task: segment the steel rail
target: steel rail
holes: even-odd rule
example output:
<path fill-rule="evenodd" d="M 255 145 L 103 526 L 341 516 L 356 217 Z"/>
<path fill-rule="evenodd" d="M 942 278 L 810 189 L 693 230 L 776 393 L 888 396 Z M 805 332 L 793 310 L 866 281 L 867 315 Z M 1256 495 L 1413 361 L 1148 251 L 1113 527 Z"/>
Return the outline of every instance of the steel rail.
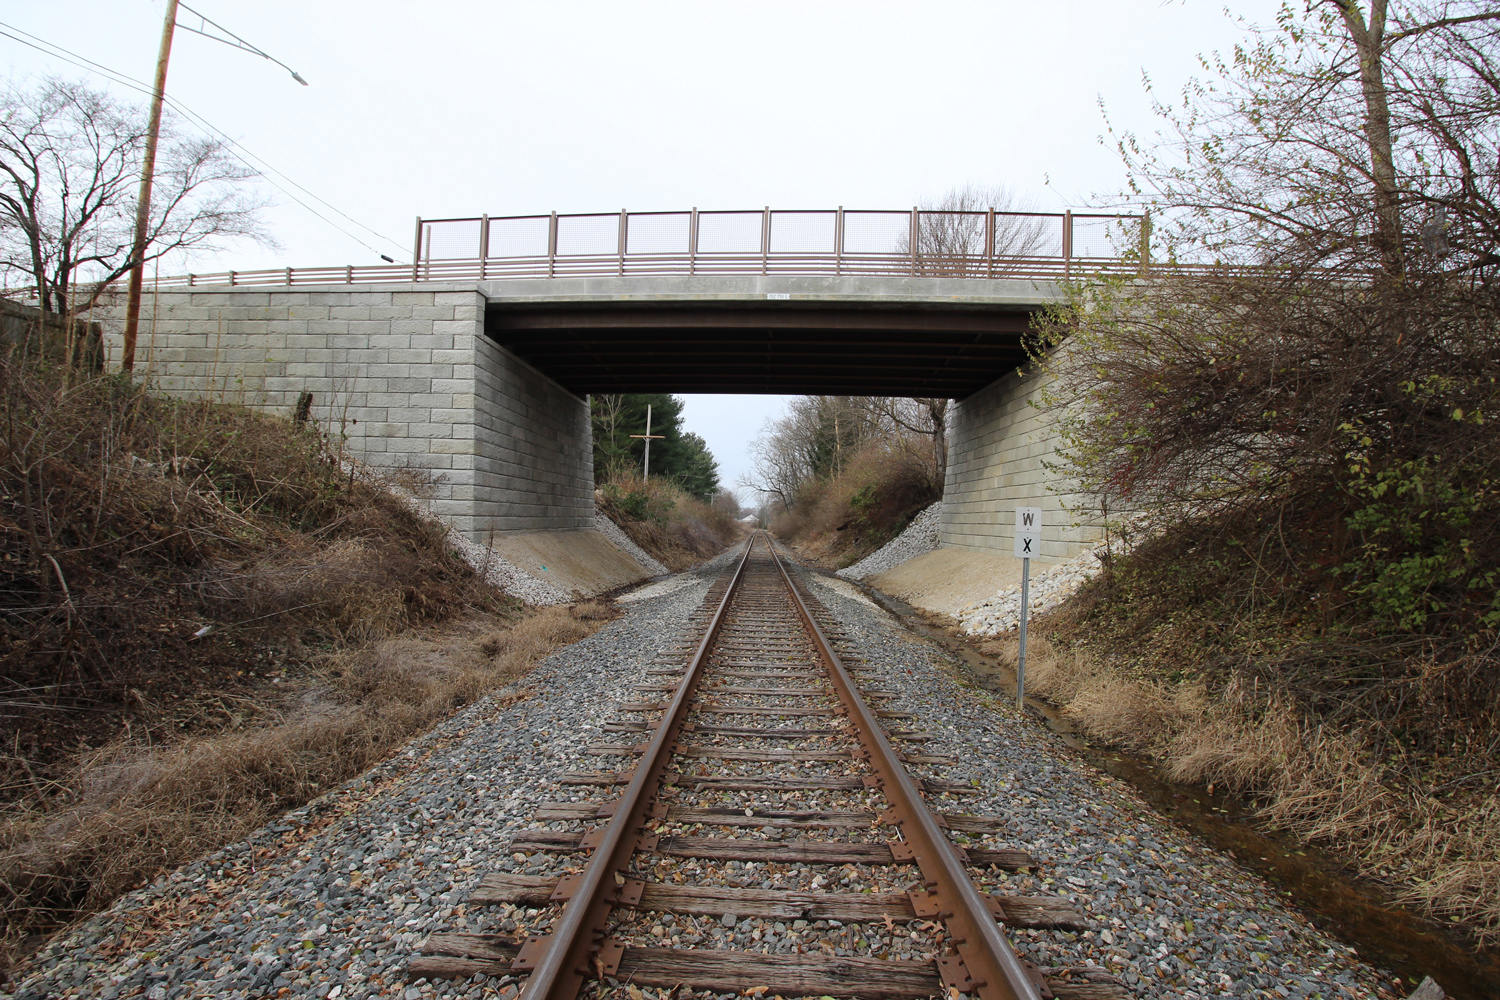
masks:
<path fill-rule="evenodd" d="M 590 962 L 602 945 L 607 920 L 621 889 L 620 875 L 637 849 L 637 841 L 687 716 L 687 710 L 709 651 L 722 626 L 758 537 L 752 535 L 723 597 L 687 667 L 675 695 L 640 760 L 584 872 L 579 877 L 556 922 L 552 934 L 536 943 L 542 948 L 521 996 L 528 1000 L 574 1000 L 591 971 Z"/>
<path fill-rule="evenodd" d="M 892 805 L 902 838 L 910 848 L 939 915 L 947 926 L 969 982 L 939 961 L 946 982 L 986 1000 L 1040 1000 L 1041 992 L 1004 935 L 988 904 L 981 898 L 957 852 L 921 796 L 920 791 L 836 653 L 807 608 L 778 554 L 768 540 L 772 558 L 780 571 L 797 612 L 805 624 L 856 729 L 859 740 L 870 755 L 870 762 L 883 782 L 882 790 Z"/>

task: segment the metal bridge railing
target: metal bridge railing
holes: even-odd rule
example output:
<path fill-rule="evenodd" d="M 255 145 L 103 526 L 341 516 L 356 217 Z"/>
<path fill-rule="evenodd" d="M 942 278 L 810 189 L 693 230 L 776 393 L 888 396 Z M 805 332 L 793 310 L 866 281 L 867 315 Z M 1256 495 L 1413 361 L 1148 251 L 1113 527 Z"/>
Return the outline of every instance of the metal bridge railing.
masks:
<path fill-rule="evenodd" d="M 592 276 L 705 275 L 871 275 L 1054 280 L 1078 274 L 1144 270 L 1149 262 L 1150 215 L 906 210 L 773 210 L 590 213 L 416 220 L 412 264 L 356 265 L 224 272 L 163 277 L 152 283 L 157 287 L 222 285 L 251 286 Z"/>

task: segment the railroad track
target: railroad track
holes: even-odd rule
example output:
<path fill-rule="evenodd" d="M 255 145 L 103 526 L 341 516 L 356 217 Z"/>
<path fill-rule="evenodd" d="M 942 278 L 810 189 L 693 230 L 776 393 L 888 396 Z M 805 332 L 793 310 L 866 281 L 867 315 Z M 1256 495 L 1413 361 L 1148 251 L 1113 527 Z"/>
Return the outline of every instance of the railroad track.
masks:
<path fill-rule="evenodd" d="M 929 773 L 948 761 L 923 751 L 926 734 L 910 729 L 911 715 L 884 708 L 891 693 L 857 687 L 858 662 L 845 663 L 834 647 L 840 635 L 819 605 L 800 594 L 765 534 L 755 535 L 734 572 L 714 584 L 683 640 L 659 662 L 589 754 L 634 762 L 625 769 L 569 772 L 563 783 L 596 791 L 593 798 L 542 805 L 534 818 L 545 826 L 519 832 L 507 851 L 577 856 L 563 878 L 492 872 L 468 897 L 468 906 L 511 904 L 543 921 L 549 907 L 560 907 L 547 935 L 434 933 L 408 968 L 411 977 L 526 976 L 520 1000 L 561 1000 L 608 990 L 606 980 L 642 986 L 759 995 L 860 997 L 874 1000 L 967 994 L 987 1000 L 1117 1000 L 1129 995 L 1122 985 L 1096 966 L 1038 969 L 1019 959 L 1006 937 L 1006 927 L 1083 929 L 1087 922 L 1064 898 L 986 894 L 975 885 L 970 869 L 1032 870 L 1044 862 L 1019 849 L 958 847 L 948 833 L 990 834 L 1006 829 L 1005 817 L 933 812 L 925 797 L 956 798 L 971 789 Z M 679 946 L 704 940 L 715 927 L 742 931 L 737 948 Z M 779 951 L 748 926 L 774 927 Z"/>

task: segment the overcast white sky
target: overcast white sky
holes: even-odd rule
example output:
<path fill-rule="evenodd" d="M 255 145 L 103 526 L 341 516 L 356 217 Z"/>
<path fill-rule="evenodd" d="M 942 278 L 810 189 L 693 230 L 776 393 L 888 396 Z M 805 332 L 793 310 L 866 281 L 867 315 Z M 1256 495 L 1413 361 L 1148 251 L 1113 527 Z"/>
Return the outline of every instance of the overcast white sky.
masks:
<path fill-rule="evenodd" d="M 311 85 L 303 88 L 275 64 L 179 30 L 173 50 L 166 92 L 337 211 L 279 178 L 268 220 L 281 249 L 246 247 L 192 263 L 195 271 L 378 262 L 377 252 L 409 260 L 414 217 L 697 208 L 902 208 L 967 182 L 1008 186 L 1038 209 L 1055 212 L 1119 190 L 1122 179 L 1114 153 L 1100 144 L 1102 97 L 1116 123 L 1148 134 L 1152 128 L 1141 72 L 1170 95 L 1197 69 L 1196 55 L 1230 47 L 1243 35 L 1218 2 L 1145 0 L 799 2 L 407 2 L 308 0 L 192 0 L 192 7 L 298 71 Z M 0 0 L 0 21 L 144 82 L 152 77 L 165 0 Z M 686 424 L 708 440 L 730 485 L 744 473 L 746 444 L 783 403 L 779 397 L 690 397 Z M 77 67 L 0 36 L 6 74 L 17 83 L 46 74 L 85 76 Z M 1234 13 L 1264 23 L 1275 14 L 1275 0 L 1235 0 Z M 199 20 L 182 10 L 178 23 L 197 27 Z M 294 202 L 308 201 L 328 222 Z"/>

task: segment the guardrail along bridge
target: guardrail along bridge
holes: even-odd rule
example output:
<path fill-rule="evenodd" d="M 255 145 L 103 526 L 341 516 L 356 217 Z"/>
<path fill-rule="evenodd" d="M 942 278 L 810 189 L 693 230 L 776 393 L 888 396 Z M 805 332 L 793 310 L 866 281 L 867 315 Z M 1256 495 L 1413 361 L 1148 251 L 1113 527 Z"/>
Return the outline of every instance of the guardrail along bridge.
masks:
<path fill-rule="evenodd" d="M 1050 449 L 1024 401 L 1035 386 L 1017 378 L 1033 313 L 1060 298 L 1060 281 L 1110 273 L 1137 273 L 1148 266 L 1149 219 L 1144 216 L 911 210 L 782 210 L 766 208 L 419 219 L 413 234 L 413 263 L 187 274 L 153 281 L 142 316 L 141 359 L 164 389 L 185 394 L 232 391 L 252 404 L 289 411 L 309 392 L 314 415 L 336 427 L 368 462 L 425 467 L 442 477 L 437 503 L 442 513 L 478 539 L 493 530 L 587 527 L 592 521 L 591 445 L 586 397 L 594 393 L 657 391 L 937 396 L 954 398 L 944 543 L 985 547 L 1007 543 L 993 510 L 1013 497 L 1046 494 L 1041 460 Z M 118 328 L 118 302 L 100 308 L 107 331 Z"/>

